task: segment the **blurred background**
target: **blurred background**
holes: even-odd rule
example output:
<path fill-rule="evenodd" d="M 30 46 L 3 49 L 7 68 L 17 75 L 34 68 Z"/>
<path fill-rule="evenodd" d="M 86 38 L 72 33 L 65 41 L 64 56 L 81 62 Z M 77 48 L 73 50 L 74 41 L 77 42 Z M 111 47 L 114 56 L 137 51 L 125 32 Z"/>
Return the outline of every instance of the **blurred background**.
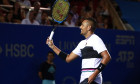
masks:
<path fill-rule="evenodd" d="M 107 48 L 111 55 L 112 59 L 111 61 L 102 73 L 103 73 L 103 84 L 140 84 L 140 70 L 139 66 L 140 62 L 139 59 L 140 59 L 139 55 L 140 41 L 139 37 L 140 35 L 140 0 L 69 0 L 70 4 L 70 8 L 69 13 L 67 19 L 63 23 L 59 24 L 54 35 L 54 44 L 64 51 L 70 53 L 84 37 L 80 35 L 80 31 L 79 27 L 84 18 L 94 17 L 97 22 L 97 28 L 95 33 L 101 37 L 106 45 Z M 47 53 L 52 50 L 46 45 L 46 40 L 50 33 L 53 27 L 52 25 L 55 24 L 51 16 L 51 11 L 53 4 L 56 0 L 0 0 L 0 84 L 41 84 L 41 79 L 39 78 L 38 73 L 40 68 L 40 64 L 46 60 Z M 81 57 L 68 64 L 55 55 L 54 63 L 56 66 L 56 71 L 55 76 L 56 84 L 79 84 L 81 69 Z"/>

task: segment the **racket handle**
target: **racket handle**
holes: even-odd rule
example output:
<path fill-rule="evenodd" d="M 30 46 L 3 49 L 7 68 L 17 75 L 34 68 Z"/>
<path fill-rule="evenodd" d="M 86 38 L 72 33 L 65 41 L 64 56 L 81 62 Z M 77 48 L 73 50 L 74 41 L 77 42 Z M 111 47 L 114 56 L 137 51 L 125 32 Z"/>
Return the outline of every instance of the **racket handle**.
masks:
<path fill-rule="evenodd" d="M 54 33 L 54 31 L 52 31 L 49 37 L 49 40 L 52 40 Z"/>

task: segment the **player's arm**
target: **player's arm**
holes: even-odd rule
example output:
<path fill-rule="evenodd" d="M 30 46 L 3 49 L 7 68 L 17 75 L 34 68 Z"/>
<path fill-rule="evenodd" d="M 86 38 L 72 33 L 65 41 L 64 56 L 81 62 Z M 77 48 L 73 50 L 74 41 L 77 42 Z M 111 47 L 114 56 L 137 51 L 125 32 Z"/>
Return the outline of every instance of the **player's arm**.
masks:
<path fill-rule="evenodd" d="M 98 74 L 102 71 L 111 59 L 111 57 L 107 50 L 104 51 L 100 53 L 102 57 L 102 60 L 100 64 L 93 74 L 89 77 L 88 82 L 89 83 L 91 83 L 93 80 L 94 82 L 94 80 Z"/>
<path fill-rule="evenodd" d="M 101 53 L 102 59 L 101 63 L 105 65 L 107 65 L 111 59 L 111 57 L 107 50 L 106 50 L 102 52 Z"/>
<path fill-rule="evenodd" d="M 54 45 L 52 40 L 47 39 L 46 44 L 48 44 L 48 45 L 59 57 L 60 55 L 60 59 L 61 58 L 67 62 L 68 63 L 77 58 L 79 56 L 77 55 L 72 52 L 71 54 L 67 54 L 63 52 L 58 48 Z"/>

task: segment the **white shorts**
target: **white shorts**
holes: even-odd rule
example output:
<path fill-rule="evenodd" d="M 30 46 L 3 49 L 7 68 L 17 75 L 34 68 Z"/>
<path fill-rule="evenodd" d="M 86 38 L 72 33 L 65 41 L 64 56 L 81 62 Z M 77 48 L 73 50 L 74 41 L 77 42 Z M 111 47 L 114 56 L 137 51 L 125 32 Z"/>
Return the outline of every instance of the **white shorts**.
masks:
<path fill-rule="evenodd" d="M 94 73 L 94 70 L 90 71 L 92 70 L 88 70 L 86 71 L 82 71 L 80 81 L 81 82 L 87 78 L 90 78 L 88 77 Z M 101 71 L 97 76 L 94 81 L 99 84 L 102 84 L 102 79 L 103 81 Z"/>

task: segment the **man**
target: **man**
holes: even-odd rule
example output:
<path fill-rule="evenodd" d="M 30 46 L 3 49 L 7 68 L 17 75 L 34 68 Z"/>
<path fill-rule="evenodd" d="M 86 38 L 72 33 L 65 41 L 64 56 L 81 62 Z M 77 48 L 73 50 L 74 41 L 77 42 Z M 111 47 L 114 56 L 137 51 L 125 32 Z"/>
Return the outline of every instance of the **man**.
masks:
<path fill-rule="evenodd" d="M 70 13 L 74 14 L 73 15 L 72 20 L 73 23 L 74 21 L 75 25 L 79 17 L 79 14 L 77 13 L 78 9 L 78 7 L 75 3 L 75 5 L 73 5 L 70 11 Z"/>
<path fill-rule="evenodd" d="M 79 56 L 82 57 L 82 71 L 81 75 L 80 84 L 102 84 L 102 76 L 101 72 L 105 67 L 110 60 L 111 58 L 107 50 L 107 49 L 104 44 L 100 37 L 99 37 L 95 34 L 94 33 L 96 26 L 96 21 L 91 18 L 88 18 L 83 21 L 81 26 L 80 27 L 81 31 L 81 35 L 83 35 L 86 39 L 81 41 L 78 45 L 69 55 L 63 52 L 58 48 L 54 45 L 52 40 L 47 39 L 47 42 L 46 42 L 53 51 L 68 63 L 75 59 Z"/>
<path fill-rule="evenodd" d="M 65 22 L 64 23 L 65 26 L 70 27 L 75 27 L 75 24 L 72 20 L 73 14 L 71 13 L 69 13 L 67 18 Z"/>
<path fill-rule="evenodd" d="M 56 69 L 56 68 L 53 62 L 54 58 L 54 53 L 52 52 L 48 52 L 47 59 L 47 60 L 40 65 L 40 69 L 38 74 L 39 74 L 40 79 L 42 79 L 42 84 L 55 84 L 55 80 L 54 76 Z"/>
<path fill-rule="evenodd" d="M 40 25 L 45 25 L 43 26 L 47 25 L 51 25 L 51 23 L 49 19 L 48 14 L 46 12 L 42 12 L 41 19 L 40 23 L 39 21 Z"/>
<path fill-rule="evenodd" d="M 25 19 L 22 20 L 21 24 L 26 24 L 39 25 L 39 24 L 35 19 L 36 15 L 34 11 L 30 11 L 29 18 Z"/>
<path fill-rule="evenodd" d="M 24 5 L 30 7 L 31 7 L 31 4 L 29 0 L 17 0 L 22 4 L 20 5 Z"/>
<path fill-rule="evenodd" d="M 36 14 L 36 18 L 35 19 L 39 22 L 41 20 L 41 16 L 42 12 L 40 9 L 41 4 L 39 3 L 41 2 L 36 1 L 38 2 L 34 2 L 33 7 L 34 7 L 34 11 Z M 27 19 L 29 16 L 30 11 L 29 11 L 26 16 Z"/>

